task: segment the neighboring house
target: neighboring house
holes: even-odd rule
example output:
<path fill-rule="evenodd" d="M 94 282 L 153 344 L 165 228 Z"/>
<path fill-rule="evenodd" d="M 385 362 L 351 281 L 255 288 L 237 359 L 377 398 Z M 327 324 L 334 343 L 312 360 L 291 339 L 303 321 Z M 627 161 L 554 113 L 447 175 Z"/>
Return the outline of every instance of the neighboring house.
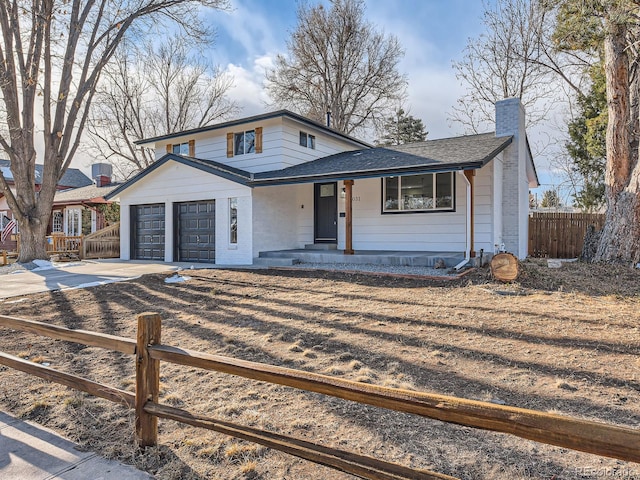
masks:
<path fill-rule="evenodd" d="M 525 111 L 517 98 L 496 103 L 496 132 L 415 143 L 395 147 L 377 148 L 286 110 L 140 141 L 139 145 L 155 147 L 157 161 L 107 196 L 121 203 L 121 258 L 250 265 L 262 251 L 296 249 L 315 244 L 333 244 L 349 253 L 353 251 L 454 252 L 467 257 L 482 249 L 490 255 L 501 245 L 521 258 L 527 255 L 528 191 L 539 184 L 524 129 Z"/>
<path fill-rule="evenodd" d="M 68 236 L 76 236 L 89 234 L 106 227 L 105 217 L 99 206 L 111 203 L 104 198 L 120 185 L 111 182 L 112 168 L 110 164 L 93 164 L 92 169 L 93 180 L 89 185 L 78 188 L 67 189 L 56 193 L 54 200 L 49 228 L 49 233 L 62 233 Z"/>
<path fill-rule="evenodd" d="M 85 187 L 92 184 L 92 180 L 82 173 L 79 169 L 69 168 L 62 177 L 57 186 L 57 190 L 65 190 Z M 13 215 L 8 205 L 5 196 L 0 193 L 0 227 L 4 228 L 7 219 L 13 219 Z M 0 170 L 7 181 L 10 187 L 15 194 L 13 175 L 10 168 L 10 160 L 0 160 Z M 9 236 L 4 242 L 0 242 L 0 250 L 16 251 L 16 241 Z M 36 165 L 35 169 L 36 189 L 39 189 L 43 166 L 41 165 Z M 18 232 L 16 227 L 14 233 Z"/>

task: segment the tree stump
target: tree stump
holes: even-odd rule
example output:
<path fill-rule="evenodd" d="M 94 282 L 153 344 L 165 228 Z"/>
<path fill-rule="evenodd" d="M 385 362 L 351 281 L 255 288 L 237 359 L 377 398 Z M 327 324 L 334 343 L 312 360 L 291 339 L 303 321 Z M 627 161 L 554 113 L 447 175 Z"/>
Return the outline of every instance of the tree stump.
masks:
<path fill-rule="evenodd" d="M 518 259 L 512 253 L 500 253 L 493 256 L 490 264 L 492 276 L 496 279 L 503 282 L 510 282 L 516 280 L 519 274 Z"/>

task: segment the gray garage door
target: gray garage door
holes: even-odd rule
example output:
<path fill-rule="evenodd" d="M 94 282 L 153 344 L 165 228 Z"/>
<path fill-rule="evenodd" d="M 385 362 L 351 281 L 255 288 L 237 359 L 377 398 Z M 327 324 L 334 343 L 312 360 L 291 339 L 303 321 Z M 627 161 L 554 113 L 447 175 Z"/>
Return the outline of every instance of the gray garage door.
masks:
<path fill-rule="evenodd" d="M 176 203 L 177 230 L 176 247 L 178 261 L 210 263 L 215 263 L 215 200 Z"/>
<path fill-rule="evenodd" d="M 163 261 L 165 257 L 165 204 L 151 204 L 147 205 L 131 205 L 132 258 L 144 260 L 159 260 Z"/>

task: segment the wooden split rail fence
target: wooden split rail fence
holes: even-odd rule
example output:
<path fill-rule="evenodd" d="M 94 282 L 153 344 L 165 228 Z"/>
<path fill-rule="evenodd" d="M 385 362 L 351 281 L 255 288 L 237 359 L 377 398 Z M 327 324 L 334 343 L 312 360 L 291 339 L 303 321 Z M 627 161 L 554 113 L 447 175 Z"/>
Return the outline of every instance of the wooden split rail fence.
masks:
<path fill-rule="evenodd" d="M 72 329 L 14 317 L 0 316 L 0 326 L 21 331 L 135 355 L 136 362 L 136 389 L 135 394 L 28 361 L 0 351 L 1 364 L 135 409 L 136 438 L 140 447 L 157 445 L 157 418 L 168 419 L 211 430 L 279 450 L 295 456 L 367 479 L 450 479 L 454 477 L 421 469 L 415 469 L 374 458 L 332 448 L 278 434 L 199 415 L 159 403 L 160 361 L 221 372 L 270 383 L 283 385 L 352 401 L 471 427 L 506 433 L 543 443 L 633 462 L 640 463 L 640 430 L 531 410 L 435 394 L 383 387 L 297 370 L 172 347 L 161 343 L 161 320 L 158 314 L 146 313 L 138 316 L 138 331 L 136 340 L 111 335 Z"/>

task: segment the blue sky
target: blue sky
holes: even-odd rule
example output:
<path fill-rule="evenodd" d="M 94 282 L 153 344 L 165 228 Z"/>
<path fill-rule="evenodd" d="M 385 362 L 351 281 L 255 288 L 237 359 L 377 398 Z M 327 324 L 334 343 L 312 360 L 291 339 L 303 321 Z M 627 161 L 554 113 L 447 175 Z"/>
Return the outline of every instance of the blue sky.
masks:
<path fill-rule="evenodd" d="M 457 99 L 463 94 L 464 88 L 456 78 L 451 62 L 461 60 L 469 38 L 477 38 L 484 30 L 482 19 L 485 1 L 477 0 L 366 0 L 366 18 L 386 33 L 395 35 L 405 50 L 405 55 L 400 65 L 400 71 L 408 77 L 408 98 L 405 105 L 413 116 L 422 119 L 431 139 L 454 136 L 463 133 L 460 125 L 450 123 L 448 119 Z M 217 30 L 216 43 L 211 54 L 211 59 L 234 77 L 235 86 L 230 96 L 242 106 L 241 117 L 270 110 L 264 103 L 269 100 L 263 90 L 264 71 L 278 53 L 286 53 L 286 42 L 296 25 L 296 12 L 299 2 L 295 0 L 231 0 L 232 8 L 230 12 L 208 12 L 207 19 Z M 547 158 L 535 158 L 542 187 L 537 189 L 539 196 L 555 182 Z M 534 143 L 539 133 L 529 131 L 529 137 Z M 308 0 L 312 3 L 321 2 L 328 6 L 329 0 Z"/>
<path fill-rule="evenodd" d="M 452 68 L 452 60 L 461 58 L 468 38 L 477 36 L 482 30 L 481 20 L 483 5 L 481 1 L 457 0 L 366 0 L 366 18 L 386 33 L 396 35 L 406 52 L 400 66 L 401 72 L 407 75 L 409 84 L 407 105 L 413 115 L 423 120 L 431 138 L 447 137 L 460 132 L 460 127 L 448 127 L 447 115 L 462 91 Z M 232 0 L 231 12 L 210 12 L 207 19 L 217 30 L 216 45 L 211 53 L 212 59 L 236 78 L 232 95 L 243 107 L 242 116 L 265 111 L 264 103 L 267 99 L 262 90 L 264 70 L 277 53 L 286 53 L 286 41 L 296 25 L 296 11 L 299 3 L 294 0 Z"/>

